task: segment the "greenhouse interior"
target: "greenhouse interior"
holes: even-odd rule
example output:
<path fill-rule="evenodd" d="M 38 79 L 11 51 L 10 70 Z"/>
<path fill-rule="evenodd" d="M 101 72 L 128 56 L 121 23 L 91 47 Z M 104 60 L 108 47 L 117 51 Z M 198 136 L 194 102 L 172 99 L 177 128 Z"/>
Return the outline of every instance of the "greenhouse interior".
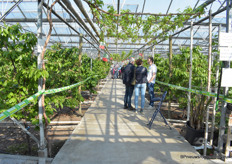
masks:
<path fill-rule="evenodd" d="M 232 0 L 77 0 L 0 0 L 0 75 L 0 163 L 37 163 L 41 164 L 50 163 L 159 163 L 230 163 L 232 159 L 232 43 Z"/>

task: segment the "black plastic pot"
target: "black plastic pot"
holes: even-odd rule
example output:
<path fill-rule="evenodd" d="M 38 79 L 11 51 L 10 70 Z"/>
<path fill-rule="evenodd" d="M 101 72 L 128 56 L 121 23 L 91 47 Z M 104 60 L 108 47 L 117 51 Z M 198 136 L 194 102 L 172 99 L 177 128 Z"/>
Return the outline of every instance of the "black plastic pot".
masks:
<path fill-rule="evenodd" d="M 186 125 L 187 129 L 186 127 L 186 133 L 185 138 L 191 145 L 196 146 L 201 146 L 203 144 L 204 140 L 204 129 L 197 130 L 191 127 L 189 121 L 187 121 Z"/>
<path fill-rule="evenodd" d="M 232 111 L 232 103 L 227 103 L 227 109 L 231 111 Z"/>

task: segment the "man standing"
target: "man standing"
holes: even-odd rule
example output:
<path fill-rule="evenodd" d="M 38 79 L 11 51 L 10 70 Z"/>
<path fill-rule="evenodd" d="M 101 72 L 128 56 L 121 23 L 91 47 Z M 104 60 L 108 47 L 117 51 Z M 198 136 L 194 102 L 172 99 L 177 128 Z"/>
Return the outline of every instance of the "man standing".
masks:
<path fill-rule="evenodd" d="M 118 72 L 119 64 L 117 63 L 114 68 L 115 71 L 114 78 L 115 79 L 119 78 L 118 77 Z"/>
<path fill-rule="evenodd" d="M 147 61 L 150 66 L 149 67 L 147 77 L 148 84 L 147 85 L 150 97 L 149 109 L 153 108 L 154 104 L 155 103 L 151 101 L 154 97 L 154 87 L 155 81 L 157 70 L 157 68 L 155 64 L 153 64 L 153 57 L 148 57 L 148 60 Z"/>
<path fill-rule="evenodd" d="M 134 64 L 135 60 L 133 57 L 131 57 L 129 63 L 123 70 L 123 84 L 125 84 L 126 89 L 124 99 L 124 109 L 134 110 L 134 109 L 131 105 L 131 98 L 133 94 L 134 86 L 135 85 L 131 85 L 134 75 L 135 68 Z"/>

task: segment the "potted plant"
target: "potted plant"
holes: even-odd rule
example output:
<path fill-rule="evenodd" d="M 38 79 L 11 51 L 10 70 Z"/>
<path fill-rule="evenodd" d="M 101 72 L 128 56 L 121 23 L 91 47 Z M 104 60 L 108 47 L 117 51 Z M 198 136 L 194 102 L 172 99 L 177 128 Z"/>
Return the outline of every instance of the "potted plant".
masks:
<path fill-rule="evenodd" d="M 190 119 L 186 126 L 188 127 L 187 135 L 194 136 L 192 133 L 195 131 L 202 131 L 199 135 L 204 137 L 204 121 L 206 110 L 212 99 L 211 97 L 208 101 L 207 96 L 197 94 L 193 94 L 192 92 L 191 96 L 190 109 Z M 189 84 L 190 60 L 190 51 L 189 47 L 185 48 L 184 47 L 180 49 L 181 53 L 173 56 L 172 61 L 172 74 L 171 78 L 167 79 L 163 78 L 163 80 L 171 84 L 188 88 Z M 203 50 L 198 46 L 193 48 L 192 72 L 192 88 L 197 90 L 204 91 L 207 85 L 208 79 L 208 73 L 207 56 L 202 54 L 201 51 Z M 167 96 L 168 98 L 170 97 L 172 101 L 175 100 L 179 103 L 179 108 L 183 108 L 183 114 L 182 118 L 185 119 L 186 117 L 186 113 L 188 101 L 188 96 L 187 92 L 173 88 L 171 91 L 171 96 Z M 197 139 L 188 138 L 188 136 L 185 137 L 191 144 L 196 145 L 201 145 L 202 139 L 196 134 Z M 212 76 L 211 83 L 214 84 L 215 82 L 215 77 Z M 215 71 L 216 66 L 212 67 L 212 72 L 216 72 Z M 164 69 L 168 71 L 168 68 Z M 193 131 L 188 131 L 191 129 Z"/>
<path fill-rule="evenodd" d="M 191 100 L 190 114 L 190 118 L 188 122 L 187 120 L 186 127 L 186 133 L 185 137 L 188 142 L 192 145 L 199 146 L 203 143 L 204 139 L 204 135 L 205 127 L 204 120 L 206 113 L 207 108 L 212 100 L 212 98 L 208 99 L 207 100 L 207 96 L 195 94 Z"/>

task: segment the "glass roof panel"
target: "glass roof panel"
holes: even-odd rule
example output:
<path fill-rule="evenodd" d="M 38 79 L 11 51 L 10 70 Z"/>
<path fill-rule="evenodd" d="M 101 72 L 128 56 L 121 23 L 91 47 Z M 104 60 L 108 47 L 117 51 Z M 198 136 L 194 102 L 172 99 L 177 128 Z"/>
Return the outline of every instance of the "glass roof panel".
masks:
<path fill-rule="evenodd" d="M 131 12 L 137 12 L 138 6 L 138 4 L 127 4 L 125 5 L 124 5 L 122 9 L 125 10 L 129 9 Z"/>
<path fill-rule="evenodd" d="M 24 18 L 24 17 L 20 11 L 18 11 L 20 10 L 9 13 L 6 17 L 7 19 L 12 18 L 10 19 L 17 18 Z"/>
<path fill-rule="evenodd" d="M 19 6 L 23 11 L 24 12 L 32 12 L 37 13 L 37 3 L 35 6 L 35 2 L 27 2 L 23 1 L 23 2 L 19 4 Z"/>
<path fill-rule="evenodd" d="M 37 0 L 24 0 L 21 4 L 12 11 L 5 19 L 7 23 L 12 24 L 18 23 L 14 20 L 18 20 L 20 22 L 24 29 L 37 33 L 36 21 L 37 19 Z M 78 42 L 79 38 L 76 33 L 61 21 L 59 22 L 53 22 L 53 27 L 52 34 L 57 36 L 52 36 L 51 40 L 64 42 L 69 42 L 70 38 L 72 42 Z M 158 0 L 147 0 L 144 6 L 144 13 L 166 13 L 169 7 L 171 0 L 162 1 Z M 189 6 L 193 8 L 196 4 L 198 0 L 173 0 L 168 13 L 177 13 L 179 9 L 181 12 Z M 120 0 L 120 7 L 123 9 L 128 9 L 132 12 L 142 12 L 142 8 L 145 1 L 143 0 Z M 53 8 L 58 15 L 59 15 L 65 20 L 74 28 L 79 32 L 86 35 L 84 30 L 80 28 L 78 24 L 70 20 L 70 16 L 58 3 Z M 205 42 L 204 39 L 208 37 L 208 26 L 203 27 L 202 25 L 198 30 L 198 26 L 194 26 L 194 37 L 201 38 L 204 40 L 194 40 L 194 43 L 207 43 L 207 38 Z M 223 0 L 215 0 L 212 5 L 208 5 L 205 9 L 205 15 L 200 18 L 193 19 L 194 23 L 200 20 L 208 15 L 208 11 L 211 9 L 213 13 L 226 6 Z M 212 23 L 223 23 L 222 31 L 225 31 L 226 15 L 225 11 L 213 17 Z M 11 0 L 2 0 L 0 3 L 0 10 L 1 14 L 4 13 L 16 3 Z M 143 39 L 139 42 L 135 42 L 142 44 L 140 45 L 119 44 L 120 50 L 124 48 L 128 49 L 133 48 L 141 48 L 143 44 L 147 43 Z M 117 0 L 104 0 L 105 5 L 102 10 L 107 10 L 107 6 L 112 5 L 117 8 Z M 174 37 L 183 37 L 190 38 L 190 29 L 187 29 Z M 105 43 L 112 43 L 108 45 L 114 49 L 115 49 L 115 38 L 105 38 Z M 184 44 L 188 45 L 190 43 L 189 39 L 187 40 L 181 39 L 175 39 L 175 44 Z M 76 12 L 81 15 L 82 18 L 85 19 L 83 15 L 73 0 L 70 0 L 71 3 Z M 49 25 L 47 21 L 43 23 L 43 33 L 47 34 L 49 29 Z M 83 4 L 90 17 L 92 18 L 92 15 L 88 6 L 84 1 Z M 131 38 L 127 41 L 118 40 L 118 43 L 131 43 Z M 89 23 L 85 23 L 95 36 L 96 35 Z M 199 0 L 197 7 L 206 1 Z M 158 44 L 163 45 L 168 44 L 167 40 Z M 217 26 L 213 26 L 216 28 L 212 33 L 217 33 Z M 46 20 L 47 17 L 45 13 L 43 13 L 43 17 Z M 58 20 L 56 16 L 52 14 L 52 18 Z M 143 35 L 142 30 L 140 30 L 138 35 Z M 65 44 L 68 46 L 77 45 L 76 43 L 74 44 Z M 95 24 L 94 24 L 98 31 L 100 31 L 99 27 Z M 48 12 L 47 11 L 47 8 L 43 8 L 43 12 Z M 206 20 L 201 23 L 208 23 L 208 20 Z M 180 28 L 174 31 L 177 32 L 183 28 Z M 92 39 L 88 36 L 86 38 L 92 41 Z M 85 43 L 85 46 L 89 46 L 89 43 Z M 52 0 L 48 2 L 50 5 L 53 1 Z M 45 0 L 46 4 L 49 0 Z M 161 30 L 156 33 L 158 35 Z M 184 26 L 189 28 L 189 25 Z M 20 9 L 22 10 L 23 14 L 21 13 Z M 149 44 L 146 48 L 150 47 Z M 167 33 L 174 34 L 169 32 Z M 72 34 L 73 36 L 69 36 Z"/>

